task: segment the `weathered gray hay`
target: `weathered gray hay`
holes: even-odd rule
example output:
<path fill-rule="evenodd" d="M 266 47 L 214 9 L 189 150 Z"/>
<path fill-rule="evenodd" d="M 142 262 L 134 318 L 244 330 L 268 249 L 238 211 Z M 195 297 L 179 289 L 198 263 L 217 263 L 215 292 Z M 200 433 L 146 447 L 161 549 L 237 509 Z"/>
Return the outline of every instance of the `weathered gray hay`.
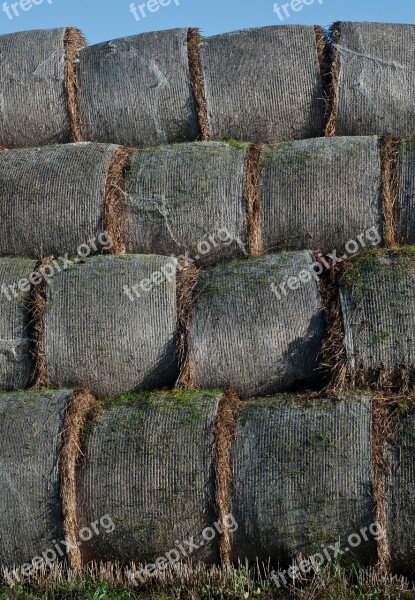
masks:
<path fill-rule="evenodd" d="M 23 389 L 27 387 L 30 381 L 31 365 L 30 354 L 31 338 L 29 326 L 28 305 L 30 293 L 30 286 L 29 277 L 35 269 L 36 263 L 27 259 L 0 259 L 0 389 L 4 390 Z"/>
<path fill-rule="evenodd" d="M 60 433 L 63 425 L 64 413 L 70 394 L 66 391 L 47 391 L 42 392 L 0 393 L 0 416 L 1 430 L 0 453 L 0 530 L 1 534 L 0 561 L 3 566 L 22 565 L 50 549 L 54 549 L 54 543 L 62 540 L 58 460 L 59 462 Z"/>
<path fill-rule="evenodd" d="M 232 513 L 239 526 L 232 536 L 232 554 L 234 561 L 238 558 L 286 563 L 301 553 L 306 558 L 321 551 L 321 545 L 335 544 L 340 538 L 343 551 L 347 543 L 348 536 L 373 523 L 373 500 L 371 486 L 371 400 L 362 396 L 341 396 L 340 399 L 327 400 L 286 397 L 261 399 L 248 402 L 239 419 L 233 455 L 234 469 L 234 486 Z M 367 562 L 377 556 L 374 544 L 366 543 L 351 550 Z"/>
<path fill-rule="evenodd" d="M 318 282 L 313 277 L 294 291 L 287 289 L 286 295 L 281 291 L 279 299 L 271 287 L 273 283 L 277 286 L 303 271 L 308 271 L 314 260 L 309 252 L 298 252 L 233 262 L 215 267 L 202 274 L 199 281 L 200 292 L 194 305 L 190 323 L 189 343 L 194 387 L 232 389 L 243 396 L 252 396 L 288 390 L 300 384 L 305 385 L 315 381 L 317 360 L 324 334 L 324 323 Z"/>
<path fill-rule="evenodd" d="M 89 244 L 91 254 L 96 252 L 89 240 L 98 246 L 97 236 L 103 231 L 105 187 L 110 162 L 118 147 L 114 145 L 104 145 L 84 143 L 78 143 L 46 148 L 12 150 L 0 153 L 0 255 L 17 255 L 33 257 L 76 255 L 80 245 Z"/>
<path fill-rule="evenodd" d="M 111 142 L 134 146 L 153 146 L 163 143 L 194 140 L 198 137 L 199 131 L 190 79 L 187 39 L 188 29 L 176 29 L 166 31 L 154 32 L 113 40 L 83 49 L 80 54 L 80 91 L 79 96 L 80 112 L 86 139 L 99 142 Z"/>
<path fill-rule="evenodd" d="M 78 49 L 85 44 L 78 30 L 71 28 L 58 28 L 60 29 L 26 31 L 0 36 L 0 76 L 1 100 L 0 145 L 11 148 L 69 142 L 71 138 L 71 126 L 76 122 L 76 114 L 73 63 Z"/>
<path fill-rule="evenodd" d="M 127 180 L 128 227 L 127 240 L 128 252 L 177 256 L 186 254 L 198 264 L 207 266 L 219 261 L 247 254 L 246 202 L 244 196 L 244 170 L 247 148 L 216 142 L 195 143 L 160 147 L 156 149 L 133 152 Z"/>
<path fill-rule="evenodd" d="M 415 419 L 413 415 L 407 416 L 402 415 L 399 421 L 398 434 L 394 442 L 389 444 L 387 450 L 387 456 L 389 467 L 386 479 L 386 497 L 385 501 L 387 534 L 387 539 L 390 555 L 390 570 L 413 577 L 413 568 L 415 557 L 415 549 L 413 541 L 413 526 L 415 515 L 415 479 L 414 475 L 415 455 Z"/>
<path fill-rule="evenodd" d="M 413 97 L 415 86 L 415 63 L 412 49 L 415 42 L 415 25 L 340 22 L 334 26 L 337 33 L 334 48 L 335 67 L 338 72 L 335 77 L 337 84 L 335 91 L 334 111 L 336 116 L 335 129 L 337 135 L 379 135 L 388 132 L 397 136 L 415 133 L 415 114 L 413 108 Z"/>
<path fill-rule="evenodd" d="M 415 265 L 413 252 L 409 249 L 398 252 L 371 252 L 354 259 L 343 276 L 340 288 L 340 295 L 345 331 L 345 342 L 348 370 L 353 379 L 361 384 L 372 383 L 388 387 L 395 383 L 398 387 L 404 387 L 413 380 L 415 367 L 415 336 L 413 326 L 415 315 L 414 297 L 415 281 Z"/>
<path fill-rule="evenodd" d="M 280 26 L 253 29 L 224 34 L 204 39 L 201 48 L 201 59 L 205 80 L 205 88 L 211 139 L 235 139 L 256 142 L 273 143 L 286 139 L 308 138 L 322 135 L 324 128 L 324 112 L 323 93 L 315 31 L 313 27 L 301 26 Z"/>
<path fill-rule="evenodd" d="M 115 531 L 96 536 L 81 546 L 84 562 L 92 559 L 105 560 L 135 561 L 137 565 L 163 556 L 174 548 L 185 561 L 178 544 L 189 550 L 186 542 L 193 539 L 198 546 L 204 540 L 204 545 L 192 553 L 192 558 L 217 563 L 219 558 L 219 533 L 209 543 L 202 538 L 202 530 L 215 524 L 213 452 L 215 419 L 221 394 L 217 392 L 178 391 L 171 393 L 143 394 L 110 402 L 111 406 L 99 415 L 87 438 L 84 461 L 79 473 L 80 491 L 80 523 L 86 525 L 108 513 L 115 524 Z"/>
<path fill-rule="evenodd" d="M 399 154 L 397 170 L 397 185 L 399 210 L 398 227 L 398 240 L 401 245 L 410 245 L 415 244 L 415 178 L 414 174 L 415 168 L 415 140 L 402 140 L 399 144 Z"/>
<path fill-rule="evenodd" d="M 375 225 L 382 234 L 381 178 L 379 144 L 378 137 L 359 138 L 327 138 L 286 142 L 272 148 L 265 148 L 262 155 L 263 171 L 261 190 L 261 230 L 263 251 L 273 248 L 300 250 L 306 248 L 328 252 L 336 249 L 340 258 L 345 252 L 345 244 L 350 240 L 358 241 L 356 237 Z"/>
<path fill-rule="evenodd" d="M 45 342 L 46 364 L 50 385 L 57 387 L 82 387 L 100 396 L 116 395 L 139 389 L 151 389 L 173 384 L 177 375 L 177 367 L 175 359 L 176 341 L 176 308 L 175 285 L 176 260 L 157 256 L 99 256 L 54 275 L 47 290 L 45 325 Z M 149 292 L 137 287 L 137 294 L 132 290 L 133 286 L 139 286 L 142 281 Z M 158 284 L 150 284 L 153 274 L 157 274 Z"/>

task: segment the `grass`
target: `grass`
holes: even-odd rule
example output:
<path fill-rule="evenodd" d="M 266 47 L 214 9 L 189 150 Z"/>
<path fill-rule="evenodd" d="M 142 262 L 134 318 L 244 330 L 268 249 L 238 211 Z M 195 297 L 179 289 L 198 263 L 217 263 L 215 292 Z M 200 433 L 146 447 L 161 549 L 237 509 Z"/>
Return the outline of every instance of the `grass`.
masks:
<path fill-rule="evenodd" d="M 200 564 L 190 566 L 178 565 L 154 579 L 148 579 L 134 589 L 120 566 L 93 565 L 80 574 L 65 572 L 62 566 L 57 566 L 48 572 L 44 570 L 38 573 L 36 579 L 24 583 L 0 584 L 0 600 L 154 600 L 336 600 L 415 600 L 415 589 L 406 579 L 390 575 L 383 575 L 374 569 L 364 569 L 356 563 L 346 566 L 334 562 L 325 566 L 309 578 L 284 589 L 277 586 L 270 577 L 269 569 L 239 565 L 239 567 L 219 568 L 215 567 L 207 568 Z"/>

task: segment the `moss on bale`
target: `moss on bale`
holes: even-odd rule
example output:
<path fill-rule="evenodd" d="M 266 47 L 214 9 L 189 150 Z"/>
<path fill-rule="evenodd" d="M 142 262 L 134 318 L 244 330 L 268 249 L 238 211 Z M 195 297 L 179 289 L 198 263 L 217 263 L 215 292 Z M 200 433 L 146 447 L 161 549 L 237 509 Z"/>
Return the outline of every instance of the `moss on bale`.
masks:
<path fill-rule="evenodd" d="M 270 557 L 273 563 L 287 564 L 297 555 L 309 556 L 328 544 L 340 539 L 342 548 L 348 536 L 373 522 L 374 505 L 371 490 L 371 399 L 360 395 L 342 395 L 336 398 L 322 399 L 315 397 L 306 401 L 292 397 L 267 398 L 247 402 L 239 418 L 233 454 L 234 474 L 234 491 L 232 499 L 232 512 L 239 526 L 231 538 L 233 559 L 245 558 L 267 562 Z M 374 561 L 377 552 L 373 541 L 354 550 L 358 556 L 366 562 Z"/>
<path fill-rule="evenodd" d="M 300 271 L 310 269 L 313 259 L 309 252 L 265 256 L 241 261 L 232 261 L 202 273 L 198 283 L 199 291 L 192 313 L 189 339 L 190 361 L 193 366 L 194 379 L 190 384 L 197 387 L 217 387 L 234 390 L 245 397 L 278 392 L 312 384 L 316 377 L 317 356 L 320 350 L 324 329 L 320 292 L 317 282 L 312 278 L 298 290 L 280 294 L 280 298 L 273 292 L 272 285 L 278 286 L 292 276 L 297 276 Z"/>
<path fill-rule="evenodd" d="M 345 327 L 345 344 L 347 356 L 348 379 L 350 385 L 368 385 L 383 389 L 392 389 L 397 392 L 412 388 L 415 380 L 415 357 L 413 352 L 412 325 L 415 314 L 412 306 L 414 282 L 414 248 L 409 246 L 402 249 L 371 251 L 351 260 L 341 280 L 340 294 Z"/>
<path fill-rule="evenodd" d="M 224 142 L 178 144 L 133 152 L 131 168 L 127 175 L 128 251 L 143 254 L 153 253 L 178 256 L 185 253 L 199 265 L 206 266 L 236 256 L 243 256 L 247 244 L 246 217 L 246 202 L 243 188 L 246 148 L 237 148 Z"/>
<path fill-rule="evenodd" d="M 82 548 L 84 560 L 113 560 L 143 562 L 163 555 L 180 541 L 194 539 L 196 543 L 205 527 L 212 526 L 215 521 L 213 459 L 214 426 L 220 394 L 193 390 L 185 392 L 158 392 L 139 395 L 136 401 L 131 397 L 102 410 L 88 435 L 85 460 L 80 470 L 80 510 L 82 522 L 89 523 L 99 515 L 109 513 L 116 526 L 115 531 L 87 542 Z M 212 563 L 218 561 L 218 539 L 199 548 L 192 557 Z"/>

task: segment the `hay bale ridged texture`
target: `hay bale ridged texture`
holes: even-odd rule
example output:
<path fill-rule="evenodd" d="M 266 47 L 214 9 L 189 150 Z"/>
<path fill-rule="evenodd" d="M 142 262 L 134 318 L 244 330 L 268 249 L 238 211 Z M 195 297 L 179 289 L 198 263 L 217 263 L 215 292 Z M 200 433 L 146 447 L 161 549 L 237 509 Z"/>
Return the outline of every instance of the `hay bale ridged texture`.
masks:
<path fill-rule="evenodd" d="M 31 370 L 30 347 L 31 342 L 29 328 L 28 303 L 30 286 L 28 278 L 36 267 L 36 262 L 25 259 L 0 259 L 0 283 L 2 287 L 0 291 L 0 389 L 4 390 L 23 389 L 27 387 L 29 383 Z M 21 281 L 21 286 L 26 292 L 21 291 L 17 285 Z M 28 280 L 24 286 L 22 279 Z M 9 286 L 15 286 L 11 290 Z"/>
<path fill-rule="evenodd" d="M 262 250 L 277 249 L 301 250 L 305 248 L 327 252 L 337 249 L 341 258 L 348 240 L 355 240 L 369 228 L 376 225 L 382 233 L 381 186 L 379 143 L 378 137 L 362 138 L 327 138 L 286 142 L 272 148 L 265 148 L 262 155 L 263 165 L 263 175 L 261 187 L 261 212 Z"/>
<path fill-rule="evenodd" d="M 340 295 L 345 331 L 345 343 L 348 365 L 351 370 L 362 371 L 368 375 L 377 372 L 398 375 L 402 366 L 412 374 L 415 368 L 415 334 L 413 326 L 415 315 L 414 293 L 415 287 L 415 261 L 412 253 L 390 254 L 386 253 L 371 253 L 356 258 L 349 266 L 348 271 L 344 274 L 340 288 Z"/>
<path fill-rule="evenodd" d="M 268 256 L 242 261 L 236 261 L 215 267 L 202 274 L 199 281 L 200 292 L 194 305 L 190 325 L 189 342 L 190 352 L 189 363 L 194 375 L 194 387 L 231 389 L 246 397 L 288 390 L 299 384 L 306 385 L 316 379 L 317 358 L 324 334 L 324 323 L 319 286 L 314 279 L 278 299 L 271 289 L 271 284 L 286 280 L 311 266 L 313 260 L 309 251 Z"/>
<path fill-rule="evenodd" d="M 413 97 L 415 89 L 415 61 L 413 53 L 413 47 L 415 43 L 415 26 L 394 24 L 339 22 L 340 37 L 334 48 L 339 57 L 340 66 L 336 123 L 336 135 L 380 135 L 386 132 L 399 136 L 415 133 L 415 113 L 413 109 Z"/>
<path fill-rule="evenodd" d="M 83 49 L 80 53 L 80 90 L 79 97 L 80 113 L 86 138 L 91 141 L 118 143 L 133 146 L 155 146 L 162 143 L 196 140 L 199 133 L 190 79 L 187 43 L 188 29 L 175 29 L 166 31 L 154 32 L 113 40 Z"/>
<path fill-rule="evenodd" d="M 385 505 L 386 513 L 387 537 L 390 553 L 390 568 L 395 572 L 406 574 L 411 577 L 413 573 L 413 567 L 415 559 L 415 550 L 413 536 L 413 525 L 415 517 L 415 417 L 411 415 L 407 417 L 402 416 L 399 425 L 399 432 L 394 443 L 388 445 L 387 457 L 390 464 L 386 478 L 386 498 Z"/>
<path fill-rule="evenodd" d="M 136 152 L 132 156 L 127 188 L 128 194 L 128 215 L 129 221 L 127 247 L 130 253 L 170 255 L 178 256 L 186 253 L 199 264 L 210 265 L 218 261 L 240 256 L 247 252 L 246 203 L 244 196 L 244 170 L 246 155 L 246 147 L 236 148 L 231 145 L 217 142 L 203 142 L 170 146 Z"/>
<path fill-rule="evenodd" d="M 0 145 L 10 148 L 70 142 L 70 123 L 65 85 L 65 54 L 64 41 L 66 28 L 26 31 L 0 36 L 0 80 L 1 96 Z"/>
<path fill-rule="evenodd" d="M 83 559 L 134 561 L 137 565 L 165 555 L 170 549 L 178 549 L 176 541 L 182 543 L 192 538 L 199 546 L 204 528 L 213 526 L 216 519 L 214 512 L 214 479 L 213 460 L 214 426 L 220 394 L 216 392 L 179 391 L 171 393 L 142 394 L 138 397 L 105 410 L 98 418 L 87 438 L 85 459 L 79 473 L 80 489 L 79 502 L 81 523 L 86 525 L 102 515 L 109 514 L 116 526 L 113 532 L 96 537 L 82 546 Z M 209 562 L 218 562 L 218 536 L 193 553 L 191 557 Z"/>
<path fill-rule="evenodd" d="M 305 558 L 320 551 L 320 545 L 334 544 L 341 538 L 343 550 L 347 536 L 374 522 L 374 510 L 371 486 L 371 400 L 365 397 L 345 396 L 335 400 L 280 398 L 268 398 L 248 402 L 239 419 L 233 455 L 234 470 L 233 515 L 239 526 L 232 538 L 232 554 L 234 559 L 246 557 L 252 561 L 258 560 L 286 563 L 302 552 Z M 377 557 L 374 544 L 364 544 L 352 551 L 366 561 Z"/>
<path fill-rule="evenodd" d="M 204 39 L 201 48 L 201 59 L 205 80 L 205 89 L 211 139 L 233 139 L 271 144 L 283 140 L 316 137 L 324 133 L 324 113 L 322 83 L 314 28 L 305 26 L 277 26 L 237 31 Z"/>
<path fill-rule="evenodd" d="M 84 143 L 77 143 L 36 149 L 22 149 L 0 152 L 0 255 L 19 255 L 39 258 L 52 255 L 56 256 L 75 255 L 80 244 L 87 244 L 91 237 L 99 247 L 97 238 L 103 227 L 105 185 L 110 161 L 118 147 L 113 145 L 104 145 Z M 91 246 L 91 253 L 95 252 Z"/>
<path fill-rule="evenodd" d="M 50 385 L 58 387 L 83 387 L 100 396 L 117 395 L 137 389 L 153 389 L 173 384 L 177 375 L 175 358 L 176 340 L 176 308 L 175 285 L 176 260 L 157 256 L 99 256 L 87 260 L 82 264 L 55 275 L 48 287 L 45 323 L 46 364 Z M 124 286 L 133 287 L 166 267 L 170 276 L 146 293 L 140 289 L 140 298 L 132 294 L 131 298 L 125 293 Z"/>
<path fill-rule="evenodd" d="M 415 147 L 415 140 L 402 140 L 399 145 L 398 178 L 398 190 L 399 198 L 398 202 L 399 210 L 398 235 L 398 240 L 401 245 L 410 245 L 415 244 Z"/>
<path fill-rule="evenodd" d="M 30 391 L 22 393 L 0 393 L 0 417 L 1 429 L 0 452 L 0 530 L 1 534 L 0 563 L 4 566 L 20 565 L 31 560 L 45 551 L 54 547 L 54 542 L 62 539 L 58 461 L 59 457 L 60 435 L 63 424 L 65 409 L 70 395 L 69 391 L 49 391 L 35 392 Z"/>

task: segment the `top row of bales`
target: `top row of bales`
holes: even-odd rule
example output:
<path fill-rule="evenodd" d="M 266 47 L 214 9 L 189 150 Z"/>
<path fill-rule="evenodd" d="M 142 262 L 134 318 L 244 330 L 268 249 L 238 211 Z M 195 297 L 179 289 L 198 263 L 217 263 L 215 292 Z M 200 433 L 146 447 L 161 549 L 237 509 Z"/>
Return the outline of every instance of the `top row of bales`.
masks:
<path fill-rule="evenodd" d="M 0 36 L 0 76 L 1 98 L 0 145 L 10 148 L 37 146 L 74 141 L 92 141 L 142 147 L 183 141 L 232 139 L 273 144 L 285 139 L 302 139 L 328 135 L 380 135 L 386 132 L 399 136 L 415 134 L 415 115 L 412 104 L 415 87 L 414 55 L 415 26 L 368 23 L 337 23 L 326 37 L 321 27 L 299 26 L 276 26 L 246 30 L 204 38 L 194 29 L 177 29 L 143 34 L 114 40 L 87 47 L 79 31 L 72 28 L 30 31 Z"/>

